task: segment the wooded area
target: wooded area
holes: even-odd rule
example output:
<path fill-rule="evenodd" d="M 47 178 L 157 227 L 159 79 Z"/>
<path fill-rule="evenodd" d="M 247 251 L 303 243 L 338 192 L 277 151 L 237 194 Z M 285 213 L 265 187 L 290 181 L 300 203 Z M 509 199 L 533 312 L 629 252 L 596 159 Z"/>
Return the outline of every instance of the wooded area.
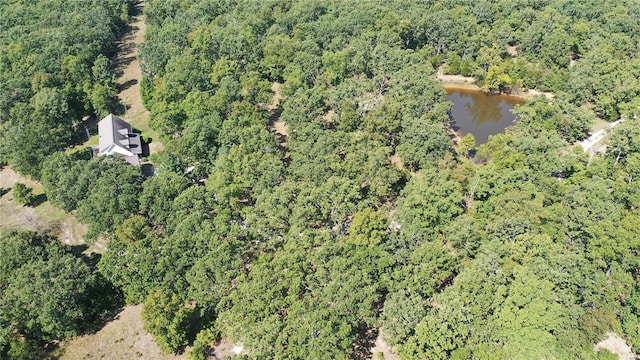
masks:
<path fill-rule="evenodd" d="M 379 1 L 272 1 L 146 0 L 147 35 L 140 50 L 144 76 L 141 96 L 151 115 L 150 125 L 163 136 L 164 150 L 151 155 L 157 176 L 147 178 L 120 158 L 106 157 L 89 159 L 62 151 L 78 141 L 74 133 L 83 114 L 98 116 L 111 110 L 115 86 L 111 60 L 115 43 L 133 7 L 133 1 L 48 0 L 26 5 L 19 1 L 1 2 L 0 45 L 8 51 L 0 53 L 0 162 L 42 181 L 49 200 L 90 226 L 86 239 L 108 238 L 107 253 L 85 262 L 49 235 L 10 231 L 0 237 L 0 358 L 39 358 L 45 342 L 72 337 L 96 325 L 90 322 L 122 304 L 144 304 L 144 325 L 166 352 L 180 352 L 190 344 L 192 359 L 203 359 L 221 338 L 243 344 L 242 359 L 343 359 L 370 356 L 368 335 L 379 331 L 402 359 L 597 359 L 605 356 L 592 348 L 609 330 L 621 334 L 637 353 L 640 346 L 640 118 L 640 4 L 636 1 L 511 0 Z M 553 99 L 538 97 L 517 108 L 518 122 L 476 149 L 455 144 L 447 129 L 450 105 L 435 72 L 441 65 L 448 73 L 472 76 L 489 92 L 528 88 L 554 92 Z M 595 119 L 627 119 L 613 130 L 604 154 L 591 156 L 573 143 L 587 137 Z M 274 91 L 283 97 L 274 105 Z"/>

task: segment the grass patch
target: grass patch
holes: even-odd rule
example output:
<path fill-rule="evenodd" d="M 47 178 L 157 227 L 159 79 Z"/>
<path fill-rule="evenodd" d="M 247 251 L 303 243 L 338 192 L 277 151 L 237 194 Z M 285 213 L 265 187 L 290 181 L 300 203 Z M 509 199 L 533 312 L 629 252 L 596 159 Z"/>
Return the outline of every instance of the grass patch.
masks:
<path fill-rule="evenodd" d="M 52 353 L 52 357 L 62 360 L 99 359 L 132 359 L 139 358 L 165 360 L 178 360 L 187 359 L 186 353 L 180 355 L 164 354 L 157 345 L 150 334 L 144 331 L 141 317 L 142 305 L 128 306 L 114 316 L 113 320 L 109 322 L 102 328 L 93 334 L 86 335 L 64 342 Z"/>
<path fill-rule="evenodd" d="M 28 230 L 42 232 L 49 232 L 59 237 L 62 242 L 68 245 L 77 245 L 84 244 L 84 235 L 87 231 L 86 227 L 77 220 L 73 215 L 66 212 L 50 203 L 46 198 L 42 184 L 24 177 L 18 174 L 8 167 L 0 170 L 0 187 L 4 189 L 12 189 L 15 183 L 20 182 L 25 184 L 33 189 L 33 194 L 41 201 L 36 202 L 38 206 L 23 206 L 15 202 L 13 198 L 13 190 L 6 191 L 0 199 L 0 213 L 3 214 L 3 220 L 0 224 L 0 232 L 11 230 Z"/>
<path fill-rule="evenodd" d="M 93 135 L 89 140 L 83 143 L 67 149 L 65 152 L 68 155 L 72 155 L 82 151 L 88 151 L 87 148 L 98 146 L 99 142 L 99 140 L 98 135 Z"/>

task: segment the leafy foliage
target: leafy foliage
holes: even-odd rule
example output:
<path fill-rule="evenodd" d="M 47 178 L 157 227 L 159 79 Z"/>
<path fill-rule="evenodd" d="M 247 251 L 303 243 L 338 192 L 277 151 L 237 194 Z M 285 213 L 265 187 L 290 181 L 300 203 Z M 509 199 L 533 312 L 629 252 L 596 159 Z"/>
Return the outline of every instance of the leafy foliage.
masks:
<path fill-rule="evenodd" d="M 110 294 L 114 290 L 81 259 L 75 256 L 55 238 L 47 236 L 41 236 L 31 232 L 21 232 L 9 231 L 0 237 L 1 264 L 0 287 L 0 316 L 3 332 L 0 337 L 0 354 L 16 358 L 27 356 L 32 347 L 29 343 L 47 342 L 56 339 L 61 339 L 77 335 L 84 330 L 106 310 L 117 303 L 116 297 Z"/>
<path fill-rule="evenodd" d="M 35 197 L 33 194 L 33 189 L 28 187 L 22 183 L 15 183 L 13 189 L 13 193 L 14 201 L 19 204 L 24 205 L 30 205 L 34 201 Z"/>
<path fill-rule="evenodd" d="M 403 359 L 596 358 L 592 346 L 606 331 L 619 331 L 635 349 L 639 346 L 638 224 L 640 163 L 637 109 L 640 92 L 636 38 L 640 35 L 637 2 L 498 1 L 390 2 L 230 2 L 149 0 L 146 4 L 148 31 L 141 53 L 145 77 L 141 85 L 153 128 L 164 135 L 165 151 L 154 155 L 158 176 L 144 180 L 135 168 L 111 157 L 84 161 L 57 152 L 43 162 L 29 147 L 41 142 L 46 155 L 68 143 L 71 114 L 102 110 L 110 81 L 107 52 L 54 57 L 55 67 L 2 85 L 1 120 L 11 139 L 24 137 L 28 146 L 8 151 L 14 144 L 3 143 L 2 158 L 42 177 L 48 199 L 90 224 L 90 235 L 110 238 L 107 251 L 97 264 L 101 274 L 123 291 L 126 303 L 145 303 L 145 324 L 165 350 L 174 353 L 200 333 L 193 356 L 203 358 L 214 339 L 226 338 L 243 343 L 248 358 L 349 358 L 363 356 L 364 334 L 378 328 Z M 517 109 L 519 121 L 478 148 L 473 159 L 467 158 L 476 147 L 470 135 L 461 140 L 456 151 L 446 128 L 450 107 L 435 73 L 444 61 L 446 71 L 475 77 L 488 92 L 507 92 L 527 88 L 555 91 L 554 98 L 535 97 Z M 19 244 L 12 247 L 0 276 L 8 305 L 0 308 L 20 320 L 1 333 L 3 352 L 24 351 L 19 331 L 42 331 L 38 336 L 50 338 L 72 335 L 86 312 L 69 312 L 67 322 L 42 318 L 40 328 L 19 317 L 35 313 L 12 310 L 24 304 L 20 290 L 43 291 L 41 308 L 52 309 L 58 293 L 44 289 L 48 279 L 36 274 L 72 273 L 74 261 L 42 262 L 46 247 Z M 586 154 L 571 144 L 586 137 L 596 116 L 609 120 L 626 118 L 612 133 L 604 156 Z M 29 62 L 22 42 L 10 42 L 0 60 L 2 73 Z M 79 278 L 90 279 L 96 274 L 79 270 Z M 33 120 L 47 117 L 61 120 L 50 124 Z M 15 273 L 36 281 L 14 280 Z M 34 257 L 33 265 L 18 265 Z"/>
<path fill-rule="evenodd" d="M 183 306 L 176 295 L 170 297 L 161 290 L 155 290 L 150 293 L 144 304 L 144 308 L 142 314 L 145 330 L 149 331 L 154 337 L 163 350 L 169 352 L 175 352 L 181 347 L 188 344 L 188 340 L 189 323 L 193 310 Z"/>
<path fill-rule="evenodd" d="M 75 160 L 63 154 L 54 154 L 45 163 L 46 174 L 43 179 L 45 190 L 52 202 L 69 211 L 77 209 L 77 215 L 80 220 L 90 225 L 87 237 L 94 238 L 103 233 L 112 233 L 118 225 L 130 216 L 138 212 L 139 202 L 138 198 L 144 178 L 139 169 L 129 165 L 122 159 L 118 157 L 98 157 L 89 161 L 81 160 Z"/>

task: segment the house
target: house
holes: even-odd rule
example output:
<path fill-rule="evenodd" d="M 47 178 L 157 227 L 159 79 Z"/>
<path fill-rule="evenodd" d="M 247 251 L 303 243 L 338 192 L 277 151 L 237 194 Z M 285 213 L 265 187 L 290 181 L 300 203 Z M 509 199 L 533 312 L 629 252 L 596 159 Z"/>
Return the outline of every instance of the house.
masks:
<path fill-rule="evenodd" d="M 99 155 L 115 155 L 123 157 L 126 161 L 133 165 L 140 165 L 140 158 L 142 151 L 141 140 L 139 134 L 133 133 L 131 125 L 111 113 L 98 123 L 99 146 L 98 147 Z"/>

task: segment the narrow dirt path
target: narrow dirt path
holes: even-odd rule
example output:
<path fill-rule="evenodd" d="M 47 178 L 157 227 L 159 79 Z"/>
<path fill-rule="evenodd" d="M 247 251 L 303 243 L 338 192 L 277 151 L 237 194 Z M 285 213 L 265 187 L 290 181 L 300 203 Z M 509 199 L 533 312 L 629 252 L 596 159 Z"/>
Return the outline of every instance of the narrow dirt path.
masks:
<path fill-rule="evenodd" d="M 152 137 L 153 141 L 149 145 L 151 153 L 161 150 L 163 148 L 156 133 L 150 129 L 148 124 L 149 116 L 149 112 L 144 108 L 140 93 L 140 83 L 142 79 L 142 72 L 139 61 L 138 54 L 138 46 L 143 42 L 146 29 L 144 11 L 144 2 L 140 2 L 137 6 L 129 26 L 129 30 L 122 40 L 119 46 L 118 55 L 116 59 L 116 71 L 119 94 L 118 95 L 124 107 L 124 119 L 140 130 L 145 134 Z"/>
<path fill-rule="evenodd" d="M 611 129 L 612 129 L 619 124 L 625 120 L 620 119 L 612 123 L 611 122 L 607 128 L 601 129 L 595 132 L 588 138 L 579 143 L 585 152 L 591 150 L 597 150 L 598 148 L 596 145 L 608 135 Z"/>

